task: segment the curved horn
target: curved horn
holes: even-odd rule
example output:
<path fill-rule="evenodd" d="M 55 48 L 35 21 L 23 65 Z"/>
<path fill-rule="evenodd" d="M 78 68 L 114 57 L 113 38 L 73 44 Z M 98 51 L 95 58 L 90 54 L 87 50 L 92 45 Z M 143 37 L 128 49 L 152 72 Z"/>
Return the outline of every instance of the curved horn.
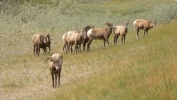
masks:
<path fill-rule="evenodd" d="M 48 56 L 46 60 L 49 60 L 53 62 L 53 60 L 54 60 L 52 56 Z"/>

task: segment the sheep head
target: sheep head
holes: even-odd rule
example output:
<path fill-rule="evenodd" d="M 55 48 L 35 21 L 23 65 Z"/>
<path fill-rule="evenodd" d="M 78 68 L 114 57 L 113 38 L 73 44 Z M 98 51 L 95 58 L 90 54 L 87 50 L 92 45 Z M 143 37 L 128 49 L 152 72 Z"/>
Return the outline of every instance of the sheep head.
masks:
<path fill-rule="evenodd" d="M 46 36 L 46 37 L 48 40 L 49 41 L 53 40 L 52 39 L 52 34 L 50 33 L 49 32 Z"/>
<path fill-rule="evenodd" d="M 42 43 L 46 43 L 46 37 L 42 35 L 40 37 L 40 42 Z"/>
<path fill-rule="evenodd" d="M 154 27 L 157 22 L 158 21 L 154 20 L 151 22 L 153 27 Z"/>
<path fill-rule="evenodd" d="M 107 31 L 112 32 L 113 27 L 113 23 L 111 22 L 107 22 L 105 23 L 106 29 Z"/>
<path fill-rule="evenodd" d="M 52 40 L 52 34 L 50 33 L 46 33 L 48 34 L 44 37 L 43 42 L 44 44 L 48 44 L 46 43 Z"/>
<path fill-rule="evenodd" d="M 90 29 L 94 28 L 94 26 L 89 25 L 85 27 L 81 30 L 82 35 L 84 38 L 84 39 L 88 38 L 87 33 Z"/>
<path fill-rule="evenodd" d="M 89 25 L 84 28 L 86 31 L 87 31 L 95 27 L 93 26 Z"/>
<path fill-rule="evenodd" d="M 127 21 L 123 23 L 125 27 L 129 27 L 128 26 L 130 20 Z"/>
<path fill-rule="evenodd" d="M 54 70 L 59 70 L 59 65 L 58 67 L 59 63 L 58 65 L 58 60 L 57 60 L 51 56 L 47 57 L 47 60 L 52 61 L 50 62 L 54 62 L 53 63 L 51 67 L 56 69 Z"/>

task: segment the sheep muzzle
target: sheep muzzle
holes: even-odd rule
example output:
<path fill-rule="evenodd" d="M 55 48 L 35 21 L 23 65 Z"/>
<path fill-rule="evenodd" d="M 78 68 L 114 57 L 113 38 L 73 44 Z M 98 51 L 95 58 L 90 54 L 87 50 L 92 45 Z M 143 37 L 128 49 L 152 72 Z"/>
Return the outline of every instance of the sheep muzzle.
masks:
<path fill-rule="evenodd" d="M 60 70 L 59 69 L 58 65 L 56 68 L 55 66 L 56 70 Z"/>

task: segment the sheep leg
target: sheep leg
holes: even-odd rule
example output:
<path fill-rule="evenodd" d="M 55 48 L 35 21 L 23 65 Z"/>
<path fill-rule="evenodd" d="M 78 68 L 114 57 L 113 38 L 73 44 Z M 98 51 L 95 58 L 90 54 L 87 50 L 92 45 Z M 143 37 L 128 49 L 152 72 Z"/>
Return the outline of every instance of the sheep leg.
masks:
<path fill-rule="evenodd" d="M 109 45 L 109 40 L 107 38 L 106 42 L 107 40 L 108 47 Z"/>
<path fill-rule="evenodd" d="M 42 48 L 44 49 L 43 54 L 47 55 L 46 54 L 47 50 L 46 51 L 46 47 Z"/>
<path fill-rule="evenodd" d="M 146 30 L 147 35 L 148 37 L 148 30 Z"/>
<path fill-rule="evenodd" d="M 40 52 L 40 46 L 38 49 L 38 56 Z"/>
<path fill-rule="evenodd" d="M 39 57 L 39 54 L 40 50 L 39 45 L 36 50 L 36 53 Z"/>
<path fill-rule="evenodd" d="M 36 48 L 35 51 L 36 55 L 38 55 L 38 48 Z"/>
<path fill-rule="evenodd" d="M 116 34 L 114 37 L 114 43 L 116 46 Z"/>
<path fill-rule="evenodd" d="M 78 50 L 78 46 L 76 42 L 75 46 L 76 54 Z"/>
<path fill-rule="evenodd" d="M 68 52 L 70 52 L 70 42 L 68 42 L 67 49 Z"/>
<path fill-rule="evenodd" d="M 64 44 L 62 48 L 63 52 L 64 53 L 65 46 Z"/>
<path fill-rule="evenodd" d="M 103 42 L 104 40 L 104 49 L 105 47 L 105 42 L 106 40 L 104 38 Z"/>
<path fill-rule="evenodd" d="M 69 42 L 69 47 L 68 45 L 69 49 L 68 49 L 71 54 L 72 52 L 72 44 L 73 43 Z"/>
<path fill-rule="evenodd" d="M 114 44 L 116 45 L 117 44 L 117 40 L 119 36 L 117 35 L 115 35 L 114 38 Z"/>
<path fill-rule="evenodd" d="M 123 45 L 123 36 L 121 36 L 121 41 Z"/>
<path fill-rule="evenodd" d="M 35 49 L 36 49 L 34 45 L 34 50 L 33 51 L 35 57 Z"/>
<path fill-rule="evenodd" d="M 63 54 L 66 50 L 67 52 L 67 47 L 66 49 L 67 45 L 65 42 L 63 45 Z M 64 52 L 64 50 L 65 50 L 65 51 Z"/>
<path fill-rule="evenodd" d="M 69 51 L 69 44 L 67 43 L 66 50 L 67 54 Z"/>
<path fill-rule="evenodd" d="M 83 51 L 85 51 L 85 49 L 86 43 L 84 41 L 83 46 Z"/>
<path fill-rule="evenodd" d="M 59 69 L 58 78 L 58 84 L 60 87 L 60 78 L 61 68 Z"/>
<path fill-rule="evenodd" d="M 54 77 L 53 73 L 51 73 L 52 79 L 52 85 L 54 89 Z"/>
<path fill-rule="evenodd" d="M 79 45 L 79 51 L 81 54 L 81 42 Z"/>
<path fill-rule="evenodd" d="M 55 89 L 57 85 L 57 80 L 58 74 L 57 72 L 55 75 Z"/>
<path fill-rule="evenodd" d="M 72 54 L 73 50 L 72 48 L 73 44 L 72 43 L 70 47 L 71 50 L 70 50 Z"/>
<path fill-rule="evenodd" d="M 107 43 L 109 47 L 109 42 L 108 38 L 105 38 L 104 43 L 104 49 L 105 47 L 105 40 Z"/>
<path fill-rule="evenodd" d="M 88 43 L 87 44 L 87 51 L 90 51 L 90 45 L 93 39 L 89 39 Z"/>
<path fill-rule="evenodd" d="M 138 34 L 140 29 L 138 28 L 135 30 L 137 31 L 136 36 L 137 34 L 137 39 L 139 39 L 139 35 Z"/>
<path fill-rule="evenodd" d="M 125 45 L 125 40 L 126 36 L 124 36 L 124 43 Z"/>
<path fill-rule="evenodd" d="M 143 39 L 145 36 L 146 30 L 144 30 L 144 34 Z"/>

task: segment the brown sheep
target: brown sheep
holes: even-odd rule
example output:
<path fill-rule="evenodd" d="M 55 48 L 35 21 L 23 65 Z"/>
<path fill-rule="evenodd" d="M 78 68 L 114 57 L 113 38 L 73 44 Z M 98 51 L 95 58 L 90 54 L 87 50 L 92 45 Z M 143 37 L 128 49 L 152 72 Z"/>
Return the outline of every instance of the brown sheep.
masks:
<path fill-rule="evenodd" d="M 86 26 L 83 30 L 85 35 L 85 33 L 88 34 L 87 33 L 89 30 L 94 28 L 94 26 L 91 26 L 90 25 Z M 85 51 L 85 48 L 86 44 L 89 40 L 88 36 L 86 35 L 86 36 L 88 37 L 84 38 L 83 45 L 83 51 Z"/>
<path fill-rule="evenodd" d="M 83 43 L 85 37 L 86 39 L 86 36 L 83 36 L 85 35 L 81 33 L 83 32 L 75 31 L 69 31 L 68 34 L 67 39 L 69 48 L 71 53 L 72 53 L 72 47 L 74 43 L 76 52 L 76 54 L 79 49 L 78 44 L 79 46 L 82 42 Z"/>
<path fill-rule="evenodd" d="M 64 49 L 65 49 L 67 54 L 68 50 L 68 43 L 67 39 L 68 33 L 64 33 L 66 34 L 63 34 L 62 38 L 63 44 L 63 48 L 62 46 L 63 52 L 64 54 Z"/>
<path fill-rule="evenodd" d="M 45 45 L 46 42 L 45 37 L 44 35 L 40 34 L 35 34 L 32 38 L 34 50 L 34 52 L 33 50 L 35 56 L 35 52 L 38 56 L 39 55 L 41 44 L 42 46 Z"/>
<path fill-rule="evenodd" d="M 50 33 L 48 33 L 45 37 L 46 42 L 44 46 L 43 44 L 40 48 L 43 48 L 46 55 L 47 50 L 46 49 L 47 46 L 49 48 L 49 52 L 47 53 L 50 53 L 51 49 L 50 47 L 52 38 L 52 34 Z"/>
<path fill-rule="evenodd" d="M 67 47 L 66 53 L 68 51 L 72 52 L 72 46 L 75 45 L 76 54 L 78 50 L 79 51 L 81 52 L 81 45 L 83 42 L 83 51 L 88 38 L 87 35 L 87 31 L 95 26 L 91 26 L 89 25 L 87 26 L 82 29 L 75 31 L 70 31 L 67 33 L 66 33 L 62 36 L 63 44 L 63 53 L 65 48 L 66 49 Z"/>
<path fill-rule="evenodd" d="M 145 35 L 146 32 L 148 37 L 148 30 L 149 30 L 154 27 L 157 22 L 156 21 L 152 21 L 141 19 L 136 19 L 133 24 L 134 24 L 134 26 L 136 30 L 137 39 L 139 39 L 139 35 L 138 34 L 140 29 L 143 29 L 144 31 L 144 35 L 143 38 Z"/>
<path fill-rule="evenodd" d="M 34 49 L 33 53 L 34 51 L 34 54 L 35 56 L 35 52 L 39 57 L 40 49 L 41 48 L 45 49 L 44 50 L 45 55 L 46 53 L 46 47 L 50 48 L 49 49 L 49 54 L 50 52 L 51 48 L 50 50 L 51 38 L 51 34 L 49 33 L 45 36 L 41 34 L 35 34 L 32 38 L 32 40 Z"/>
<path fill-rule="evenodd" d="M 55 53 L 51 56 L 47 57 L 47 60 L 49 60 L 49 68 L 52 78 L 52 84 L 53 88 L 56 88 L 57 84 L 57 78 L 58 80 L 58 86 L 60 86 L 60 76 L 62 67 L 63 59 L 63 55 L 62 55 L 58 53 Z"/>
<path fill-rule="evenodd" d="M 109 22 L 106 22 L 105 25 L 107 27 L 103 28 L 98 28 L 90 29 L 87 33 L 87 37 L 88 35 L 89 40 L 87 44 L 87 51 L 90 51 L 90 45 L 93 39 L 100 39 L 104 41 L 104 46 L 105 48 L 105 44 L 106 40 L 109 46 L 109 41 L 108 40 L 112 32 L 113 27 L 113 23 Z"/>
<path fill-rule="evenodd" d="M 125 38 L 128 31 L 128 27 L 129 21 L 126 22 L 125 21 L 123 26 L 115 26 L 113 27 L 114 39 L 114 44 L 116 45 L 118 37 L 121 36 L 122 45 L 124 42 L 125 44 Z"/>

